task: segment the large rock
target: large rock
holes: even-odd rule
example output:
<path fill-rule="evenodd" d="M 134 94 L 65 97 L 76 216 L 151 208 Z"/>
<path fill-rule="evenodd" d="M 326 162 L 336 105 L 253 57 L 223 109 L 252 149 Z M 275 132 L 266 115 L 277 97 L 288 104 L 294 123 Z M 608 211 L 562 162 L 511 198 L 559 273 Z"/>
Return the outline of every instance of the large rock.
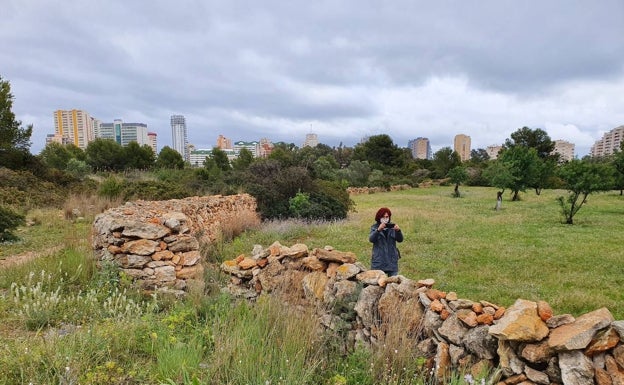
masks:
<path fill-rule="evenodd" d="M 159 224 L 153 223 L 147 223 L 136 221 L 129 221 L 125 223 L 122 235 L 126 237 L 132 237 L 155 240 L 163 237 L 169 234 L 171 230 L 165 226 Z"/>
<path fill-rule="evenodd" d="M 506 310 L 505 315 L 499 319 L 497 323 L 489 328 L 489 333 L 500 339 L 514 341 L 523 341 L 528 342 L 539 341 L 548 335 L 549 330 L 545 323 L 539 316 L 537 310 L 537 303 L 521 299 L 518 299 L 510 308 Z"/>
<path fill-rule="evenodd" d="M 361 320 L 364 327 L 370 329 L 376 325 L 379 319 L 376 309 L 378 304 L 379 299 L 385 290 L 378 286 L 366 286 L 360 293 L 360 295 L 354 309 Z"/>
<path fill-rule="evenodd" d="M 561 370 L 561 377 L 565 385 L 586 385 L 593 384 L 594 375 L 594 371 L 591 360 L 580 351 L 578 349 L 573 351 L 565 351 L 559 353 L 559 366 Z"/>
<path fill-rule="evenodd" d="M 548 345 L 556 351 L 585 349 L 592 340 L 595 332 L 608 326 L 615 320 L 607 308 L 602 308 L 583 315 L 577 318 L 574 322 L 560 326 L 552 330 L 548 339 Z"/>

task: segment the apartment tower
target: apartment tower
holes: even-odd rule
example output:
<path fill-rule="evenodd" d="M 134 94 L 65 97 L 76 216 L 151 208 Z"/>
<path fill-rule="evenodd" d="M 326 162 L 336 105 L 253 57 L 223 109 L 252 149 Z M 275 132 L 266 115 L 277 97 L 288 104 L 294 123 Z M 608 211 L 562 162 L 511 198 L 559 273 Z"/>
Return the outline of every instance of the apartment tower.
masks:
<path fill-rule="evenodd" d="M 55 141 L 65 144 L 71 143 L 84 150 L 87 147 L 88 143 L 95 139 L 93 120 L 86 111 L 73 109 L 74 110 L 58 110 L 54 112 L 54 120 L 55 128 L 54 141 Z"/>
<path fill-rule="evenodd" d="M 172 132 L 172 143 L 173 149 L 180 153 L 185 161 L 190 161 L 190 154 L 188 150 L 188 146 L 187 129 L 185 121 L 185 117 L 182 115 L 172 115 L 170 120 Z"/>
<path fill-rule="evenodd" d="M 462 162 L 466 161 L 470 159 L 471 145 L 471 137 L 463 134 L 457 134 L 454 139 L 454 151 L 458 153 Z"/>
<path fill-rule="evenodd" d="M 613 154 L 616 150 L 620 151 L 620 145 L 624 136 L 624 125 L 613 129 L 603 135 L 603 138 L 595 142 L 591 149 L 590 153 L 592 157 L 601 157 Z"/>
<path fill-rule="evenodd" d="M 428 138 L 419 137 L 408 142 L 408 147 L 411 151 L 413 158 L 418 159 L 432 159 L 432 152 L 430 143 Z"/>

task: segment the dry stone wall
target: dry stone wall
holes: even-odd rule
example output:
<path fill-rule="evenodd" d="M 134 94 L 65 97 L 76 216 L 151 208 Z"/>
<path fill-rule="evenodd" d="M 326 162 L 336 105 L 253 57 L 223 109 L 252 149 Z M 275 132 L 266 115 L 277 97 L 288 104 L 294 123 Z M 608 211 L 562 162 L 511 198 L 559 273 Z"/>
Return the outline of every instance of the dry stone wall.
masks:
<path fill-rule="evenodd" d="M 373 345 L 381 341 L 389 326 L 400 315 L 399 326 L 406 337 L 416 339 L 418 352 L 427 358 L 427 364 L 438 383 L 446 383 L 452 370 L 459 369 L 475 375 L 491 370 L 490 383 L 502 385 L 523 384 L 592 384 L 607 385 L 624 384 L 624 321 L 616 321 L 608 309 L 602 308 L 575 318 L 569 314 L 555 315 L 547 302 L 518 299 L 509 309 L 484 300 L 476 301 L 460 298 L 457 293 L 435 290 L 433 279 L 413 280 L 402 276 L 388 277 L 382 271 L 366 269 L 351 252 L 341 252 L 329 247 L 309 249 L 304 243 L 288 247 L 276 242 L 267 248 L 257 245 L 251 253 L 222 263 L 221 270 L 232 276 L 227 291 L 252 300 L 262 294 L 280 295 L 286 300 L 303 301 L 316 306 L 321 324 L 332 330 L 348 331 L 347 345 L 358 343 Z"/>
<path fill-rule="evenodd" d="M 246 222 L 249 227 L 257 225 L 259 220 L 256 210 L 256 200 L 248 194 L 239 195 L 194 197 L 163 201 L 140 201 L 128 202 L 122 206 L 108 210 L 95 218 L 92 237 L 95 256 L 100 262 L 108 261 L 114 263 L 139 286 L 148 289 L 168 289 L 178 291 L 181 295 L 189 283 L 203 284 L 203 267 L 200 245 L 213 243 L 222 236 L 223 232 L 232 227 L 232 221 Z"/>

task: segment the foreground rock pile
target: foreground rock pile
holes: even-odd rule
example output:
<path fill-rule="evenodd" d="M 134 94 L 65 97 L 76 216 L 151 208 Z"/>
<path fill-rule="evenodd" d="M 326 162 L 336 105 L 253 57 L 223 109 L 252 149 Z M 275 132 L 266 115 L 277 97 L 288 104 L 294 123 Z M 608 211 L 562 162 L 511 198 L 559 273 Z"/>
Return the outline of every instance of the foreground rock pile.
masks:
<path fill-rule="evenodd" d="M 389 327 L 395 324 L 406 337 L 416 339 L 418 352 L 427 358 L 432 374 L 439 383 L 446 383 L 452 369 L 460 369 L 476 376 L 488 370 L 492 373 L 491 382 L 505 385 L 520 384 L 624 384 L 624 321 L 615 321 L 608 309 L 602 308 L 575 318 L 570 314 L 554 315 L 548 303 L 519 299 L 507 309 L 487 301 L 475 301 L 458 298 L 457 293 L 435 290 L 432 278 L 415 281 L 402 276 L 388 278 L 382 271 L 366 269 L 351 252 L 341 252 L 330 247 L 309 249 L 304 243 L 287 247 L 276 242 L 267 248 L 256 246 L 250 256 L 243 255 L 222 263 L 221 269 L 232 276 L 227 291 L 252 300 L 264 292 L 282 296 L 287 302 L 315 304 L 322 324 L 332 330 L 346 331 L 348 346 L 356 343 L 377 344 L 390 332 Z"/>
<path fill-rule="evenodd" d="M 93 246 L 96 258 L 100 261 L 109 261 L 114 263 L 138 285 L 146 289 L 168 288 L 183 291 L 190 282 L 203 283 L 203 267 L 201 263 L 200 244 L 215 242 L 234 218 L 243 218 L 250 221 L 257 221 L 256 203 L 252 196 L 243 194 L 228 196 L 219 196 L 193 197 L 177 200 L 159 201 L 141 201 L 129 202 L 121 207 L 110 209 L 96 217 L 93 226 Z"/>

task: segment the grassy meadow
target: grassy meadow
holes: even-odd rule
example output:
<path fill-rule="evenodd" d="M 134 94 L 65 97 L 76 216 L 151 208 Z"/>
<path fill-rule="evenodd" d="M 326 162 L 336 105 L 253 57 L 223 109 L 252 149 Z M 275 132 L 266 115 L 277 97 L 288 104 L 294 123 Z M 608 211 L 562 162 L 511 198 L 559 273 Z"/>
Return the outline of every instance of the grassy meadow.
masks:
<path fill-rule="evenodd" d="M 27 252 L 42 255 L 23 264 L 0 268 L 0 384 L 189 384 L 286 384 L 368 385 L 379 384 L 431 384 L 421 358 L 399 337 L 390 335 L 373 350 L 358 349 L 345 353 L 331 334 L 319 334 L 313 314 L 285 307 L 270 297 L 260 298 L 254 305 L 236 301 L 218 292 L 228 278 L 214 270 L 206 269 L 207 290 L 190 292 L 185 300 L 146 295 L 135 290 L 111 265 L 99 270 L 92 259 L 89 236 L 94 213 L 74 222 L 59 210 L 37 210 L 27 216 L 34 225 L 18 229 L 20 242 L 0 245 L 0 259 Z M 330 245 L 339 250 L 355 252 L 361 262 L 368 266 L 371 246 L 367 238 L 376 210 L 384 205 L 393 211 L 393 221 L 401 226 L 406 238 L 401 247 L 400 273 L 412 279 L 434 278 L 436 289 L 457 292 L 460 298 L 486 300 L 508 307 L 518 298 L 550 302 L 556 314 L 570 313 L 576 316 L 603 307 L 608 307 L 616 319 L 624 319 L 624 266 L 621 262 L 621 245 L 624 238 L 624 198 L 616 192 L 593 195 L 576 216 L 574 225 L 562 224 L 556 199 L 564 191 L 543 191 L 539 197 L 532 190 L 521 195 L 522 201 L 511 202 L 506 192 L 501 211 L 495 211 L 496 189 L 461 186 L 462 198 L 451 198 L 452 187 L 446 186 L 353 196 L 356 208 L 345 221 L 306 223 L 294 220 L 269 222 L 253 230 L 202 249 L 208 261 L 217 262 L 250 253 L 255 243 L 267 247 L 276 240 L 287 246 L 300 242 L 312 248 Z M 467 384 L 460 372 L 449 377 L 448 384 Z"/>

